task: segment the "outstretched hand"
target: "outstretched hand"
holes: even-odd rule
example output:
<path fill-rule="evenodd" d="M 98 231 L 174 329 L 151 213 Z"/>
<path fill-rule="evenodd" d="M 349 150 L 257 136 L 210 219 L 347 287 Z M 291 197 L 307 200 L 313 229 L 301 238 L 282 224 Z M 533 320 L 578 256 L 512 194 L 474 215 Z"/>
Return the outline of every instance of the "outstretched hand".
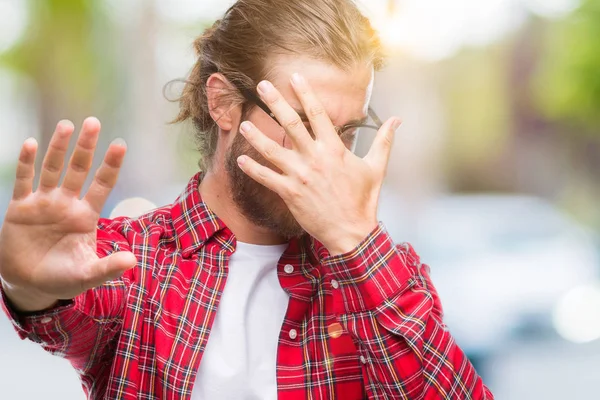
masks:
<path fill-rule="evenodd" d="M 88 118 L 84 123 L 74 151 L 66 169 L 63 184 L 59 183 L 74 126 L 70 121 L 61 121 L 57 126 L 44 159 L 38 189 L 33 190 L 37 141 L 29 138 L 22 146 L 17 169 L 13 197 L 8 207 L 0 235 L 0 274 L 4 288 L 17 306 L 25 311 L 36 311 L 40 308 L 50 306 L 58 300 L 72 298 L 89 289 L 121 276 L 123 272 L 136 264 L 135 256 L 130 253 L 117 253 L 102 259 L 96 255 L 96 230 L 101 211 L 111 191 L 115 186 L 126 151 L 126 145 L 121 141 L 111 144 L 105 156 L 103 164 L 97 171 L 89 190 L 80 198 L 83 186 L 90 171 L 100 132 L 100 122 L 94 118 Z"/>

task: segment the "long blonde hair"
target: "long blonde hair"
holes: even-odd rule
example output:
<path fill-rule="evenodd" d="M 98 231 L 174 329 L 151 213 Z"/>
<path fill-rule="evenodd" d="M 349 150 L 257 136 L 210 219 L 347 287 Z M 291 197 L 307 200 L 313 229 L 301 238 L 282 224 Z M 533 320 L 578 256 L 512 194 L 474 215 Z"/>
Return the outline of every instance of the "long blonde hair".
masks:
<path fill-rule="evenodd" d="M 208 109 L 206 87 L 208 78 L 215 73 L 221 73 L 236 86 L 251 88 L 263 79 L 269 79 L 268 60 L 279 54 L 307 56 L 330 63 L 344 70 L 362 62 L 372 66 L 377 70 L 382 66 L 384 58 L 379 36 L 366 17 L 362 14 L 353 0 L 238 0 L 225 14 L 222 18 L 195 40 L 194 45 L 198 59 L 187 80 L 180 99 L 180 112 L 174 122 L 193 121 L 196 141 L 201 155 L 200 167 L 205 170 L 210 168 L 218 141 L 218 128 Z M 244 100 L 236 90 L 227 94 L 243 104 Z"/>

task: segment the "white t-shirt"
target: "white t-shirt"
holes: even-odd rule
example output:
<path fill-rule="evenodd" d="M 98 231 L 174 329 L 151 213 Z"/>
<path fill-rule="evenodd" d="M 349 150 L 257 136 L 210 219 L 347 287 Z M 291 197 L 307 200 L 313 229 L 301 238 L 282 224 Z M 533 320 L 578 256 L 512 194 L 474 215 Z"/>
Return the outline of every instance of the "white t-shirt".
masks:
<path fill-rule="evenodd" d="M 277 399 L 276 367 L 278 342 L 281 329 L 290 298 L 280 285 L 277 273 L 277 264 L 288 245 L 268 246 L 258 246 L 238 242 L 236 252 L 231 256 L 226 284 L 216 313 L 216 317 L 201 362 L 192 393 L 192 400 L 262 400 Z"/>

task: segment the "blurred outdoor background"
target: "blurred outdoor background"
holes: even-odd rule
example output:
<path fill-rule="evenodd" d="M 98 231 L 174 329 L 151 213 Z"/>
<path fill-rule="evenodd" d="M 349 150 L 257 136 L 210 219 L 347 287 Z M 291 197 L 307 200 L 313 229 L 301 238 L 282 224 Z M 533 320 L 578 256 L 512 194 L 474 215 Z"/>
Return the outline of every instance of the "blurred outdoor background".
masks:
<path fill-rule="evenodd" d="M 387 42 L 391 55 L 387 69 L 378 74 L 372 107 L 383 117 L 399 115 L 406 121 L 399 131 L 380 208 L 381 217 L 397 242 L 410 241 L 431 267 L 433 279 L 441 295 L 450 328 L 499 400 L 598 398 L 597 385 L 600 380 L 600 206 L 600 0 L 363 0 L 363 6 Z M 116 137 L 126 138 L 130 150 L 120 181 L 104 213 L 108 216 L 121 200 L 139 196 L 158 205 L 172 202 L 198 168 L 190 127 L 167 124 L 177 114 L 177 105 L 164 99 L 163 86 L 170 80 L 185 77 L 195 60 L 191 41 L 226 10 L 231 1 L 191 0 L 0 0 L 0 223 L 9 199 L 20 145 L 27 137 L 36 136 L 44 150 L 57 121 L 68 117 L 79 127 L 85 116 L 95 115 L 103 122 L 102 150 Z M 65 361 L 46 355 L 37 345 L 19 340 L 4 315 L 0 316 L 0 399 L 84 399 L 75 373 Z M 177 85 L 166 96 L 177 97 Z"/>

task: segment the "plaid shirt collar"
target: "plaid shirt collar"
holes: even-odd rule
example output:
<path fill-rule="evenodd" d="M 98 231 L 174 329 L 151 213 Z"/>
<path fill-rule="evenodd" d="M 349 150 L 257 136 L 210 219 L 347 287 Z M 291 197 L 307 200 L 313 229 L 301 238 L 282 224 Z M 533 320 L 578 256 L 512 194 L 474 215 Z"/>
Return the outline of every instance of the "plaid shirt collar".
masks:
<path fill-rule="evenodd" d="M 218 233 L 222 233 L 222 236 L 225 249 L 231 253 L 235 250 L 234 236 L 226 226 L 208 207 L 202 200 L 198 189 L 201 181 L 201 173 L 198 173 L 191 179 L 183 193 L 179 197 L 173 204 L 171 210 L 172 221 L 176 233 L 176 237 L 182 250 L 182 257 L 188 258 L 202 248 L 206 242 Z"/>
<path fill-rule="evenodd" d="M 198 190 L 202 177 L 202 173 L 197 173 L 189 182 L 186 188 L 171 207 L 171 216 L 179 246 L 182 250 L 182 256 L 187 259 L 202 249 L 209 240 L 214 239 L 218 241 L 227 255 L 231 255 L 235 251 L 236 243 L 235 236 L 218 216 L 204 203 Z M 311 298 L 317 291 L 322 276 L 321 261 L 330 255 L 327 250 L 319 241 L 307 235 L 298 238 L 292 239 L 282 257 L 282 261 L 294 265 L 300 265 L 306 278 L 302 284 L 289 289 L 290 296 L 306 299 Z"/>

